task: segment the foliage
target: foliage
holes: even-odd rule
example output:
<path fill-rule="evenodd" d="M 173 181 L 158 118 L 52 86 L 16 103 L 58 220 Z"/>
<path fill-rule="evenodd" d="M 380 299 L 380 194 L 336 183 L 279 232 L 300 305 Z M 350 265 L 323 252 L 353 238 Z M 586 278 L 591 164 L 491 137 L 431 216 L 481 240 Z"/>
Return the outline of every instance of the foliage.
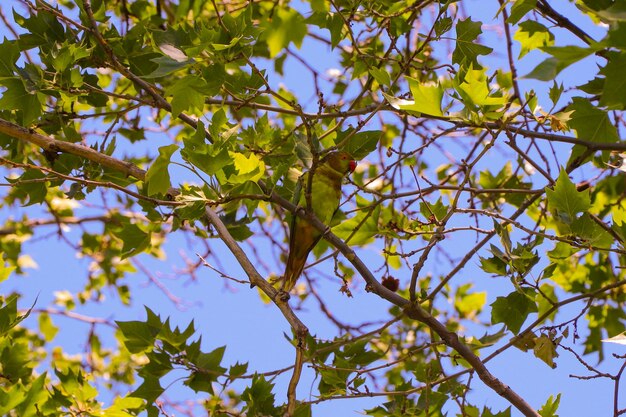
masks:
<path fill-rule="evenodd" d="M 604 341 L 625 331 L 626 191 L 623 111 L 626 105 L 626 22 L 620 2 L 582 0 L 571 3 L 523 0 L 482 3 L 467 1 L 307 1 L 303 2 L 27 0 L 2 3 L 3 39 L 0 46 L 0 159 L 3 169 L 0 282 L 15 286 L 0 295 L 0 415 L 30 416 L 67 415 L 154 416 L 176 412 L 216 416 L 311 416 L 319 405 L 367 397 L 376 401 L 363 412 L 373 416 L 508 416 L 515 410 L 529 416 L 556 416 L 561 405 L 586 399 L 550 385 L 539 402 L 519 395 L 515 376 L 495 372 L 491 360 L 518 358 L 566 375 L 592 371 L 585 384 L 607 377 L 617 392 L 625 361 L 618 372 L 601 372 L 582 356 L 606 359 Z M 291 326 L 294 334 L 270 342 L 294 352 L 286 366 L 272 371 L 254 365 L 255 340 L 240 339 L 250 353 L 231 362 L 215 322 L 224 321 L 236 332 L 235 311 L 244 291 L 251 291 L 285 320 L 258 326 Z M 348 151 L 361 163 L 343 188 L 344 202 L 334 224 L 324 225 L 291 203 L 299 171 L 314 170 L 323 154 L 336 148 Z M 72 279 L 71 292 L 60 281 L 54 299 L 27 305 L 36 294 L 21 281 L 43 251 L 60 255 L 62 246 L 86 261 L 86 280 Z M 290 215 L 302 216 L 325 234 L 290 300 L 276 290 L 284 265 Z M 142 274 L 177 307 L 193 309 L 195 300 L 209 304 L 227 296 L 233 310 L 180 325 L 130 277 Z M 190 254 L 169 289 L 153 265 L 176 264 L 172 242 L 187 242 Z M 87 323 L 84 350 L 80 356 L 54 340 L 74 322 Z M 228 291 L 218 294 L 207 291 L 198 275 L 219 276 Z M 506 406 L 482 404 L 470 390 L 506 399 Z M 186 304 L 175 292 L 190 282 L 198 298 Z M 604 404 L 617 415 L 626 412 L 617 394 Z M 128 308 L 146 303 L 144 317 L 132 321 Z M 329 338 L 316 337 L 325 318 L 334 326 Z M 299 377 L 310 370 L 313 392 L 306 394 Z M 382 302 L 386 310 L 373 319 L 367 314 Z M 348 304 L 352 313 L 347 319 L 336 313 Z"/>

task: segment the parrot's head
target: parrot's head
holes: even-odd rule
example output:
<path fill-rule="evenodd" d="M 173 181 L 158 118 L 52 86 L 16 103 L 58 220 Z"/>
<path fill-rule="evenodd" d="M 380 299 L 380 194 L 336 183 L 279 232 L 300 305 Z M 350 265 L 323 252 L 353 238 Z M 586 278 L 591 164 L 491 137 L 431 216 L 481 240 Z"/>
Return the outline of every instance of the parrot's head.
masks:
<path fill-rule="evenodd" d="M 352 156 L 348 153 L 344 151 L 336 151 L 330 153 L 324 157 L 321 163 L 326 163 L 334 170 L 343 174 L 344 176 L 347 175 L 355 170 L 357 163 Z"/>

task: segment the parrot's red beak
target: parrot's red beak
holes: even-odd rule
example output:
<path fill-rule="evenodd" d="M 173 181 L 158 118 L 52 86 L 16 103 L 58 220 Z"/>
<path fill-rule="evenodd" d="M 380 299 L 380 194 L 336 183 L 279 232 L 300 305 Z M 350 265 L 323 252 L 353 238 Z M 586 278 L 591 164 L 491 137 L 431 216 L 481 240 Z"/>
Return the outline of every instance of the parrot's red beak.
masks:
<path fill-rule="evenodd" d="M 354 172 L 355 169 L 357 165 L 357 162 L 355 160 L 351 160 L 349 164 L 349 169 L 351 173 Z"/>

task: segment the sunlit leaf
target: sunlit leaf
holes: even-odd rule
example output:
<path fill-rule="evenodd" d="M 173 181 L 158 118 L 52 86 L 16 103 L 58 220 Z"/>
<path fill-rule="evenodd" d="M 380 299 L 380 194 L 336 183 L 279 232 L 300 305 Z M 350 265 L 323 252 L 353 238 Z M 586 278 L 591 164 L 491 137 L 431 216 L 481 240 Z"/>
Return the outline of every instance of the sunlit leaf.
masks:
<path fill-rule="evenodd" d="M 452 55 L 452 62 L 455 63 L 467 66 L 473 65 L 474 68 L 481 68 L 477 60 L 479 55 L 489 55 L 494 49 L 480 44 L 476 41 L 478 37 L 482 32 L 481 27 L 483 22 L 473 22 L 470 17 L 463 20 L 458 20 L 456 28 L 457 38 L 456 43 L 456 47 Z"/>
<path fill-rule="evenodd" d="M 492 324 L 501 323 L 505 324 L 509 330 L 515 334 L 519 332 L 523 323 L 525 322 L 529 314 L 537 311 L 537 305 L 526 295 L 515 291 L 504 297 L 497 297 L 495 301 L 491 305 L 492 309 L 491 316 L 491 320 Z"/>
<path fill-rule="evenodd" d="M 148 195 L 165 194 L 170 186 L 170 177 L 168 168 L 172 154 L 178 150 L 178 146 L 175 144 L 164 146 L 159 148 L 159 155 L 151 165 L 146 174 L 145 180 L 147 185 L 147 189 Z"/>
<path fill-rule="evenodd" d="M 586 211 L 591 206 L 590 197 L 588 191 L 579 192 L 576 187 L 570 179 L 565 170 L 561 170 L 558 178 L 554 186 L 554 189 L 546 188 L 547 195 L 550 206 L 557 211 L 561 220 L 567 223 L 573 222 L 579 213 Z"/>
<path fill-rule="evenodd" d="M 304 38 L 307 33 L 307 28 L 304 19 L 300 13 L 293 9 L 288 9 L 280 7 L 276 12 L 269 23 L 265 31 L 265 36 L 270 52 L 270 57 L 274 57 L 292 42 L 299 48 Z"/>

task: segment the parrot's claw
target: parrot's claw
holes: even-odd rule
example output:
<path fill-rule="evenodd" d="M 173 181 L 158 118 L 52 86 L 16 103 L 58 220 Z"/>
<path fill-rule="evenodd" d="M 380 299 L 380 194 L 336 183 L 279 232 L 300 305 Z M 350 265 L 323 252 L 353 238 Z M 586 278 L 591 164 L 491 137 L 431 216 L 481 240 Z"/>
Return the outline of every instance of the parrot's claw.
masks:
<path fill-rule="evenodd" d="M 280 289 L 277 294 L 277 298 L 282 301 L 285 302 L 287 302 L 290 298 L 290 297 L 289 293 L 281 289 Z"/>

